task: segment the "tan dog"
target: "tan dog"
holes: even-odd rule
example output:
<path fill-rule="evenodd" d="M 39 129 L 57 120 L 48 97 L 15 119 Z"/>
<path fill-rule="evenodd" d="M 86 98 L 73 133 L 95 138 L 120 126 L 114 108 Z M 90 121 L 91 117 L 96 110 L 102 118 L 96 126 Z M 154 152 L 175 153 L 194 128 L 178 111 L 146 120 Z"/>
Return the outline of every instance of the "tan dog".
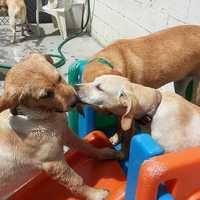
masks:
<path fill-rule="evenodd" d="M 8 11 L 10 26 L 12 32 L 12 36 L 11 43 L 14 43 L 16 40 L 16 25 L 17 23 L 21 24 L 21 31 L 22 35 L 24 35 L 24 31 L 25 23 L 27 28 L 29 32 L 30 30 L 30 26 L 29 28 L 28 23 L 26 15 L 27 14 L 26 10 L 26 6 L 24 0 L 6 0 L 7 8 L 8 6 Z"/>
<path fill-rule="evenodd" d="M 166 92 L 159 92 L 158 90 L 132 83 L 127 79 L 120 76 L 110 75 L 105 75 L 95 79 L 95 81 L 90 83 L 81 84 L 76 87 L 81 101 L 100 109 L 108 111 L 120 117 L 121 119 L 121 126 L 124 131 L 129 130 L 134 124 L 134 120 L 143 117 L 144 115 L 148 115 L 152 117 L 151 130 L 151 135 L 159 144 L 163 146 L 166 151 L 175 151 L 189 147 L 192 147 L 200 145 L 200 133 L 199 129 L 200 125 L 200 108 L 197 106 L 187 101 L 182 97 L 174 93 Z"/>
<path fill-rule="evenodd" d="M 132 82 L 155 88 L 158 88 L 171 81 L 175 81 L 175 90 L 183 96 L 190 76 L 194 79 L 194 97 L 193 101 L 200 105 L 200 26 L 184 25 L 186 26 L 179 26 L 154 33 L 147 36 L 134 39 L 126 39 L 117 41 L 97 53 L 94 57 L 99 58 L 103 58 L 113 66 L 113 70 L 109 64 L 103 64 L 94 59 L 86 66 L 83 75 L 83 82 L 90 82 L 100 75 L 108 74 L 121 75 L 128 78 Z"/>
<path fill-rule="evenodd" d="M 7 7 L 6 0 L 0 0 L 0 9 L 7 9 Z"/>
<path fill-rule="evenodd" d="M 104 200 L 109 193 L 102 189 L 96 189 L 84 184 L 83 179 L 64 161 L 63 145 L 76 149 L 94 158 L 103 159 L 107 159 L 116 158 L 117 154 L 114 150 L 108 148 L 98 149 L 80 139 L 67 127 L 65 110 L 66 112 L 74 105 L 76 98 L 74 89 L 65 82 L 51 64 L 47 61 L 45 57 L 39 54 L 32 54 L 29 58 L 13 67 L 8 73 L 5 82 L 5 88 L 3 96 L 0 97 L 0 112 L 0 128 L 0 198 L 6 196 L 35 175 L 43 170 L 50 176 L 55 179 L 78 196 L 84 197 L 89 200 Z"/>

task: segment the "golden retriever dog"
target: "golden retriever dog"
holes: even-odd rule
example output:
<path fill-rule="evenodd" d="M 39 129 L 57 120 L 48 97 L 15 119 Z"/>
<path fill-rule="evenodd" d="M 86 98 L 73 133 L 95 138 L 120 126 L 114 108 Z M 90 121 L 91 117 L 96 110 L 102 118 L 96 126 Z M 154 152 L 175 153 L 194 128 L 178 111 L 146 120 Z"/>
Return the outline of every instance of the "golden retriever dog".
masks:
<path fill-rule="evenodd" d="M 77 150 L 94 158 L 101 159 L 112 159 L 117 157 L 117 153 L 112 149 L 108 148 L 98 149 L 82 140 L 77 136 L 67 127 L 66 120 L 66 116 L 65 112 L 74 106 L 77 97 L 74 89 L 65 82 L 56 70 L 47 60 L 45 56 L 38 54 L 31 54 L 28 58 L 14 66 L 8 73 L 5 80 L 4 92 L 0 99 L 0 177 L 0 198 L 7 196 L 24 183 L 34 176 L 42 171 L 46 172 L 49 176 L 56 180 L 70 190 L 76 196 L 80 196 L 90 200 L 101 200 L 105 199 L 109 192 L 103 189 L 96 189 L 85 184 L 83 179 L 65 162 L 63 148 L 64 145 Z"/>
<path fill-rule="evenodd" d="M 154 88 L 158 88 L 169 82 L 175 81 L 175 88 L 176 92 L 184 96 L 186 87 L 191 76 L 194 81 L 193 103 L 194 102 L 200 106 L 200 26 L 185 25 L 166 29 L 146 36 L 133 39 L 127 39 L 119 40 L 108 46 L 96 54 L 86 66 L 83 75 L 83 82 L 91 82 L 97 77 L 101 75 L 107 74 L 120 75 L 129 79 L 131 82 Z M 103 62 L 99 62 L 99 58 L 104 61 Z"/>
<path fill-rule="evenodd" d="M 199 130 L 200 122 L 200 108 L 184 99 L 183 97 L 171 92 L 161 92 L 155 89 L 130 82 L 128 79 L 120 76 L 112 75 L 104 75 L 95 79 L 95 81 L 90 83 L 85 83 L 75 86 L 80 99 L 82 102 L 98 108 L 112 113 L 120 117 L 121 121 L 121 128 L 126 131 L 133 127 L 136 119 L 139 119 L 146 115 L 150 116 L 152 118 L 151 125 L 151 136 L 168 152 L 180 150 L 186 148 L 200 145 L 200 134 Z M 124 146 L 128 147 L 129 143 Z M 127 143 L 130 140 L 126 140 Z M 127 137 L 130 139 L 131 136 Z"/>
<path fill-rule="evenodd" d="M 31 32 L 31 29 L 28 23 L 26 15 L 27 15 L 26 6 L 24 0 L 6 0 L 6 4 L 8 8 L 8 12 L 9 18 L 10 26 L 12 33 L 11 43 L 15 43 L 16 41 L 16 25 L 19 23 L 21 26 L 21 32 L 23 36 L 24 34 L 24 32 L 25 24 L 28 31 Z"/>

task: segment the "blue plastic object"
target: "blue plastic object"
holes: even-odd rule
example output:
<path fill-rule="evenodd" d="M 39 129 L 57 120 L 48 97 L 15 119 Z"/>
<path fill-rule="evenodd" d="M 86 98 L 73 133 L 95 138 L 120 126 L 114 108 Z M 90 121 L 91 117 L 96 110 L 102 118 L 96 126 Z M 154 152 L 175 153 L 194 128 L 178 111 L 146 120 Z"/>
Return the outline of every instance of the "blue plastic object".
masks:
<path fill-rule="evenodd" d="M 89 106 L 84 106 L 84 110 L 83 111 L 85 116 L 83 116 L 79 114 L 78 127 L 79 136 L 82 138 L 86 136 L 87 134 L 95 129 L 95 116 L 94 116 L 95 114 L 93 109 Z"/>
<path fill-rule="evenodd" d="M 81 78 L 82 72 L 84 68 L 85 64 L 87 64 L 87 61 L 85 60 L 77 60 L 73 63 L 71 64 L 70 65 L 68 69 L 68 83 L 73 86 L 81 82 Z M 70 128 L 77 134 L 79 134 L 78 125 L 78 121 L 79 115 L 77 111 L 75 110 L 71 110 L 73 111 L 68 112 L 68 124 L 69 128 Z"/>
<path fill-rule="evenodd" d="M 95 121 L 94 110 L 89 106 L 84 106 L 84 110 L 83 111 L 85 116 L 83 116 L 79 114 L 78 127 L 79 136 L 81 137 L 85 137 L 87 134 L 95 129 Z M 85 65 L 89 62 L 86 60 L 81 60 L 80 62 L 79 60 L 80 70 L 79 77 L 79 81 L 80 83 L 82 79 L 82 75 L 84 70 Z"/>
<path fill-rule="evenodd" d="M 87 105 L 84 109 L 85 118 L 77 113 L 76 111 L 72 111 L 68 113 L 68 123 L 70 128 L 74 130 L 79 136 L 83 137 L 89 132 L 95 129 L 101 130 L 106 133 L 106 135 L 110 136 L 111 135 L 115 132 L 117 122 L 117 118 L 113 115 L 107 115 L 104 113 L 96 112 L 91 108 Z M 81 83 L 83 73 L 85 65 L 92 61 L 90 60 L 77 60 L 69 66 L 68 75 L 68 80 L 69 84 L 73 86 L 76 84 Z M 102 58 L 94 58 L 98 60 L 97 61 L 110 66 L 111 64 L 107 63 L 109 62 Z"/>
<path fill-rule="evenodd" d="M 138 175 L 139 175 L 139 171 L 141 166 L 144 161 L 158 155 L 160 155 L 164 153 L 164 151 L 161 146 L 156 143 L 151 137 L 149 134 L 141 133 L 141 130 L 138 124 L 136 124 L 136 133 L 137 135 L 132 138 L 131 143 L 130 151 L 129 155 L 130 155 L 128 159 L 120 163 L 125 173 L 128 171 L 127 180 L 127 186 L 126 191 L 125 200 L 134 200 L 136 191 Z M 96 128 L 95 123 L 95 114 L 94 110 L 90 107 L 85 105 L 84 110 L 85 117 L 79 115 L 78 126 L 78 130 L 80 137 L 82 137 L 86 136 L 86 134 L 90 132 Z M 158 196 L 158 200 L 174 200 L 174 199 L 171 194 L 167 193 L 164 185 L 161 185 L 159 189 Z M 81 60 L 83 61 L 79 61 L 79 70 L 77 78 L 78 81 L 81 82 L 81 76 L 84 69 L 84 67 L 87 62 L 86 60 Z M 121 145 L 117 145 L 114 149 L 120 150 L 121 149 Z"/>
<path fill-rule="evenodd" d="M 164 185 L 162 185 L 164 184 L 160 185 L 158 193 L 158 200 L 176 200 L 174 198 L 170 193 L 166 192 L 166 189 Z"/>
<path fill-rule="evenodd" d="M 95 129 L 95 116 L 94 116 L 95 114 L 93 109 L 89 106 L 84 106 L 84 115 L 86 116 L 83 116 L 79 114 L 79 121 L 78 119 L 79 124 L 78 129 L 80 138 L 81 137 L 85 137 L 87 134 Z M 82 61 L 81 65 L 80 66 L 80 83 L 82 79 L 82 77 L 83 71 L 85 66 L 87 63 L 87 61 Z"/>
<path fill-rule="evenodd" d="M 158 144 L 154 141 L 150 135 L 145 133 L 142 133 L 137 135 L 132 138 L 131 143 L 129 157 L 129 164 L 128 169 L 127 182 L 125 200 L 134 200 L 136 193 L 137 183 L 139 172 L 141 166 L 144 161 L 153 157 L 156 156 L 160 155 L 164 153 L 164 149 Z M 165 191 L 162 186 L 162 190 L 160 189 L 158 200 L 173 200 L 173 198 L 170 194 L 165 192 Z"/>

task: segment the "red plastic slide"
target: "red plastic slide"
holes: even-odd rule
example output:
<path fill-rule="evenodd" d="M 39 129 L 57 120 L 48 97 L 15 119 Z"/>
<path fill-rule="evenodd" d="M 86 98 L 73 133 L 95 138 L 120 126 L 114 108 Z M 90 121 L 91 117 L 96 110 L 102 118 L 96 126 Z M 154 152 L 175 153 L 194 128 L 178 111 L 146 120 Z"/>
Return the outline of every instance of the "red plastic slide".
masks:
<path fill-rule="evenodd" d="M 124 199 L 125 191 L 125 185 L 126 181 L 125 176 L 120 166 L 117 161 L 99 161 L 91 159 L 85 156 L 78 152 L 71 152 L 66 153 L 66 160 L 74 170 L 82 176 L 87 184 L 94 187 L 107 189 L 111 192 L 107 200 L 120 200 Z M 20 189 L 13 195 L 8 200 L 77 200 L 77 198 L 74 198 L 73 195 L 62 186 L 55 181 L 48 177 L 46 174 L 43 173 L 28 182 L 25 186 Z M 91 132 L 86 138 L 87 141 L 98 147 L 101 147 L 110 145 L 107 138 L 104 135 L 104 134 L 98 131 Z"/>

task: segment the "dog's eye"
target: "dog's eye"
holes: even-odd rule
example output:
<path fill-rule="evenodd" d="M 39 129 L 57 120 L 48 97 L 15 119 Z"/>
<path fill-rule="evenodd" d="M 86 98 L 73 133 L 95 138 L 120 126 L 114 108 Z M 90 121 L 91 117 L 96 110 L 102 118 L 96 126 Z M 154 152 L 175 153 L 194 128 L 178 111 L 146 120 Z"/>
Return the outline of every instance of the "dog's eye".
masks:
<path fill-rule="evenodd" d="M 99 83 L 97 86 L 96 84 L 96 88 L 100 91 L 104 91 Z"/>
<path fill-rule="evenodd" d="M 44 95 L 39 98 L 41 99 L 45 99 L 54 97 L 54 92 L 50 90 L 49 89 L 46 93 L 45 95 L 44 93 Z"/>

